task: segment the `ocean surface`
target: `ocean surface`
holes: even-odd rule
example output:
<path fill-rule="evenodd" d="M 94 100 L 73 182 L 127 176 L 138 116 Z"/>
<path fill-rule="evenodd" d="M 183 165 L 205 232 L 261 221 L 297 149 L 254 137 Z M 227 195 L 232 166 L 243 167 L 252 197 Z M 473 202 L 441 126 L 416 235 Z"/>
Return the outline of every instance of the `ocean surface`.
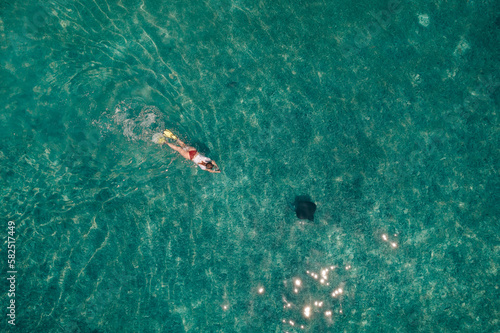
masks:
<path fill-rule="evenodd" d="M 204 332 L 500 332 L 500 121 L 500 2 L 491 0 L 412 1 L 186 0 L 94 0 L 0 1 L 0 213 L 2 244 L 0 251 L 1 332 Z M 206 173 L 167 147 L 152 143 L 152 135 L 167 128 L 219 164 L 222 174 Z M 314 221 L 298 220 L 291 205 L 297 196 L 308 196 L 318 206 Z M 15 297 L 9 297 L 8 232 L 15 229 Z M 7 322 L 10 300 L 15 299 L 15 326 Z"/>

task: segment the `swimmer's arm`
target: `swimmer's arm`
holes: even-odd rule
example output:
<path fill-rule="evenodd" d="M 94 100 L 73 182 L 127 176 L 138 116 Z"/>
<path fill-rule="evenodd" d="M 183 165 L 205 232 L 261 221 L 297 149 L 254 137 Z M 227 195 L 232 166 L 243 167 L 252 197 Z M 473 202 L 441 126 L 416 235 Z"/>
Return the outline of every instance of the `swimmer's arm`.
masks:
<path fill-rule="evenodd" d="M 218 170 L 216 171 L 214 170 L 207 169 L 205 170 L 211 173 L 219 173 L 222 171 Z"/>
<path fill-rule="evenodd" d="M 213 163 L 213 165 L 219 170 L 214 172 L 219 173 L 221 172 L 220 169 L 220 168 L 215 161 L 212 160 L 211 163 Z"/>

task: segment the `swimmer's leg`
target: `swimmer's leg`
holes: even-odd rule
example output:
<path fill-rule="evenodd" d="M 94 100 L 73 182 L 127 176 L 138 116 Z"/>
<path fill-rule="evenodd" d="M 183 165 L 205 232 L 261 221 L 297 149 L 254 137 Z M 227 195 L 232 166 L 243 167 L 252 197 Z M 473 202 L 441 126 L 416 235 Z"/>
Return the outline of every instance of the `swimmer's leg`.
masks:
<path fill-rule="evenodd" d="M 193 147 L 188 145 L 179 139 L 178 138 L 176 142 L 182 147 L 180 148 L 184 149 L 186 151 L 196 150 L 197 149 Z"/>
<path fill-rule="evenodd" d="M 167 142 L 166 144 L 171 148 L 179 153 L 185 158 L 189 160 L 189 153 L 184 149 L 180 147 L 173 144 Z"/>
<path fill-rule="evenodd" d="M 188 147 L 184 142 L 179 139 L 177 139 L 176 143 L 177 141 L 177 145 L 178 143 L 183 149 L 187 149 L 185 148 Z"/>

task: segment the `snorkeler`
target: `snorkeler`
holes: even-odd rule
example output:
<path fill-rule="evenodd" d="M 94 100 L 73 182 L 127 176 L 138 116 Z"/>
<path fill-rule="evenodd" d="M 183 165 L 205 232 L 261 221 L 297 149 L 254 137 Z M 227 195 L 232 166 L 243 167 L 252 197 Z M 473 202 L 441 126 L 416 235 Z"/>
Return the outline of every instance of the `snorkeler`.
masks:
<path fill-rule="evenodd" d="M 157 143 L 167 144 L 169 147 L 178 152 L 185 158 L 192 161 L 196 164 L 203 170 L 213 173 L 220 173 L 220 169 L 214 161 L 207 157 L 202 155 L 193 147 L 187 145 L 171 132 L 168 130 L 164 130 L 164 136 L 175 140 L 179 146 L 170 143 L 165 140 L 160 141 Z"/>

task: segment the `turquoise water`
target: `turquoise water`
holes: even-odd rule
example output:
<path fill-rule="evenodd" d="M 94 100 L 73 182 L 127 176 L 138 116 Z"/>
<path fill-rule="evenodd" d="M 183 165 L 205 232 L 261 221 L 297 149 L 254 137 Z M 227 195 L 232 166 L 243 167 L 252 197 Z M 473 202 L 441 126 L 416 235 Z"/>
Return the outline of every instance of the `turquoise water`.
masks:
<path fill-rule="evenodd" d="M 499 250 L 499 199 L 500 5 L 493 1 L 315 1 L 80 1 L 56 0 L 43 4 L 33 1 L 0 4 L 0 95 L 3 105 L 0 115 L 1 217 L 5 242 L 1 249 L 2 287 L 0 306 L 7 312 L 7 221 L 16 222 L 16 326 L 9 325 L 4 314 L 0 330 L 12 332 L 490 332 L 500 331 Z M 210 174 L 151 142 L 151 133 L 166 127 L 219 163 L 222 174 Z M 298 195 L 308 195 L 318 205 L 314 222 L 298 220 L 289 206 Z"/>

